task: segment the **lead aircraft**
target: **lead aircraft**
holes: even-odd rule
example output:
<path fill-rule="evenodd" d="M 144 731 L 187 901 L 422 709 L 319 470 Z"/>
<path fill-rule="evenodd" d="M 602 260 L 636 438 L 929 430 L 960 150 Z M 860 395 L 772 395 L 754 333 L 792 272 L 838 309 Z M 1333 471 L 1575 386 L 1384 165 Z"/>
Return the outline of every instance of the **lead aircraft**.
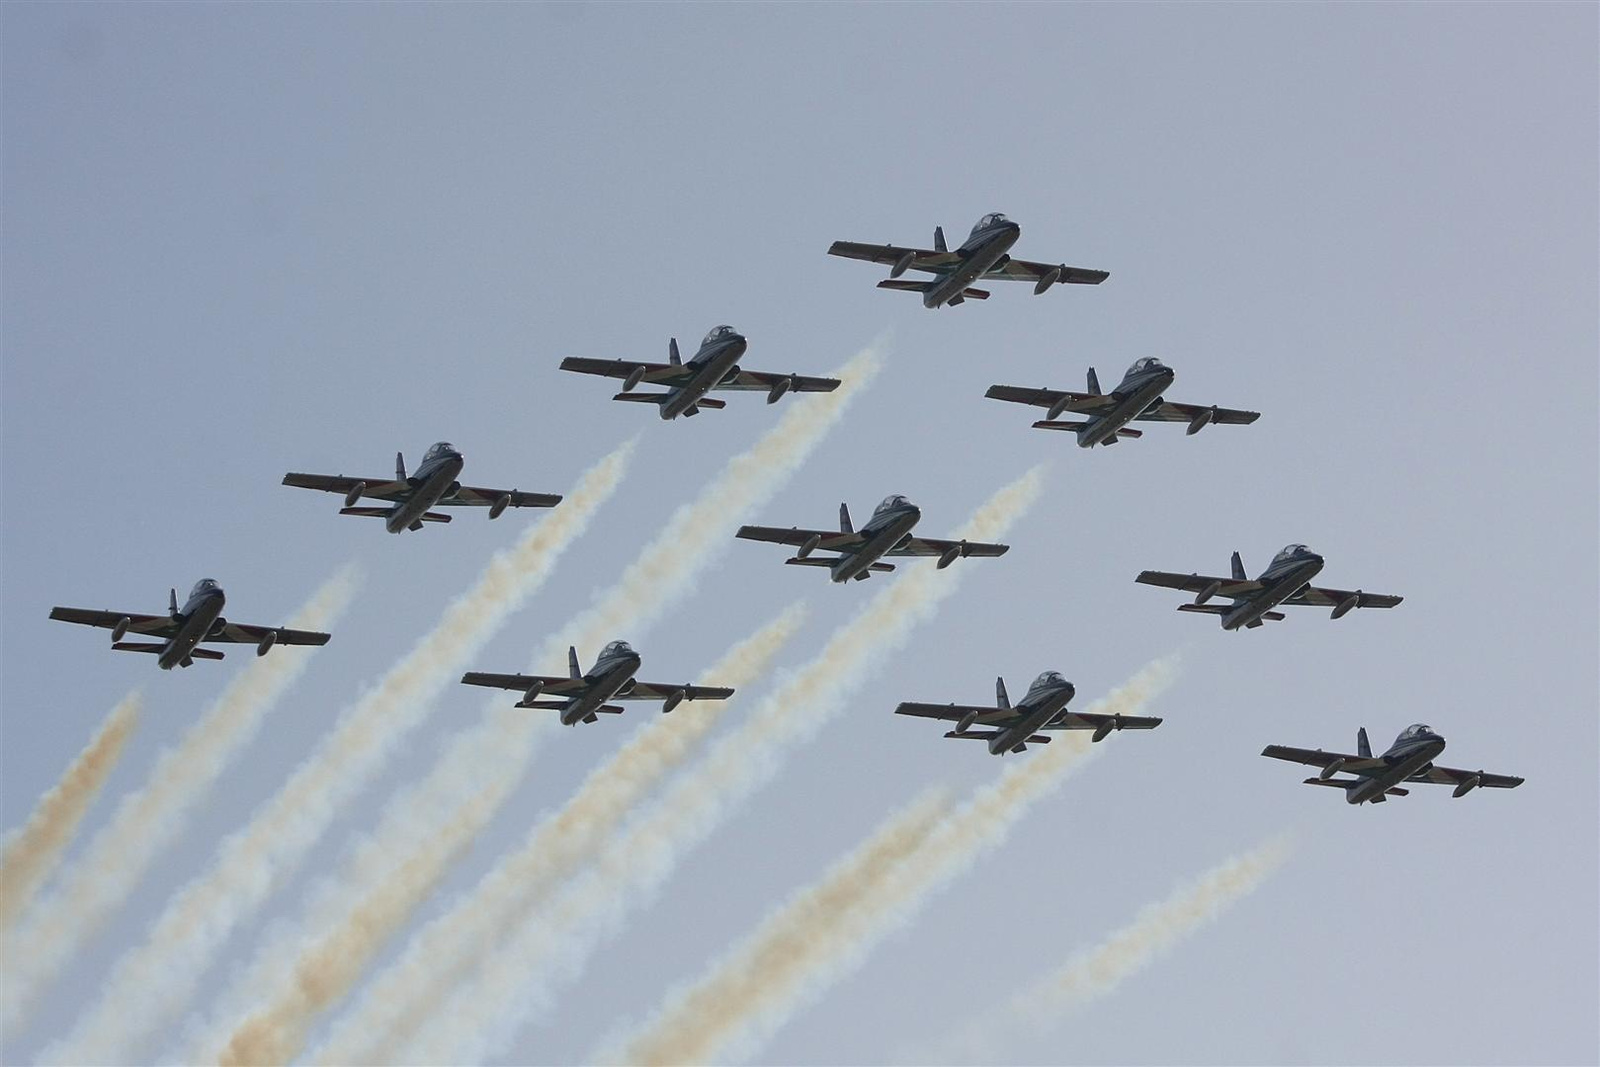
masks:
<path fill-rule="evenodd" d="M 159 668 L 190 667 L 195 659 L 222 660 L 223 652 L 197 647 L 203 642 L 256 644 L 258 656 L 264 656 L 275 645 L 325 645 L 331 637 L 327 633 L 241 624 L 224 619 L 221 614 L 226 598 L 221 585 L 208 577 L 196 583 L 181 610 L 173 588 L 169 594 L 169 612 L 165 615 L 138 614 L 54 606 L 49 617 L 54 620 L 111 629 L 112 649 L 156 654 Z M 126 642 L 122 639 L 129 633 L 165 639 L 159 642 Z"/>
<path fill-rule="evenodd" d="M 1223 630 L 1259 627 L 1265 621 L 1280 621 L 1286 616 L 1272 609 L 1280 605 L 1306 605 L 1332 607 L 1331 618 L 1338 619 L 1354 608 L 1392 608 L 1403 601 L 1400 596 L 1314 587 L 1308 582 L 1323 569 L 1324 558 L 1301 544 L 1292 544 L 1282 549 L 1257 579 L 1247 578 L 1239 552 L 1232 553 L 1232 578 L 1143 570 L 1135 580 L 1140 583 L 1195 592 L 1195 602 L 1177 606 L 1179 611 L 1218 614 Z M 1231 599 L 1231 604 L 1208 604 L 1215 595 Z"/>
<path fill-rule="evenodd" d="M 344 494 L 344 505 L 338 514 L 383 518 L 389 533 L 423 529 L 423 523 L 449 523 L 453 516 L 430 510 L 437 506 L 488 506 L 488 519 L 496 519 L 509 507 L 553 507 L 563 499 L 560 495 L 464 486 L 456 480 L 464 464 L 463 455 L 448 442 L 437 442 L 428 449 L 415 473 L 408 477 L 402 453 L 397 453 L 394 479 L 367 479 L 291 472 L 285 475 L 281 484 Z M 387 501 L 390 507 L 354 506 L 362 497 Z"/>
<path fill-rule="evenodd" d="M 1035 295 L 1040 295 L 1056 283 L 1099 284 L 1109 277 L 1109 272 L 1013 259 L 1008 252 L 1020 235 L 1020 227 L 998 211 L 981 217 L 959 249 L 948 251 L 942 227 L 934 228 L 934 249 L 835 241 L 828 250 L 829 255 L 891 265 L 889 278 L 878 283 L 879 288 L 923 293 L 924 307 L 957 306 L 967 299 L 988 299 L 989 291 L 970 287 L 974 281 L 1033 281 Z M 929 281 L 900 279 L 908 269 L 933 274 Z"/>
<path fill-rule="evenodd" d="M 1187 422 L 1186 435 L 1192 435 L 1209 424 L 1251 424 L 1259 418 L 1258 412 L 1168 402 L 1162 394 L 1175 378 L 1174 371 L 1154 356 L 1135 360 L 1113 391 L 1103 394 L 1094 368 L 1088 369 L 1087 392 L 1060 391 L 1045 388 L 1037 389 L 996 384 L 984 394 L 989 398 L 1047 408 L 1046 419 L 1033 422 L 1033 428 L 1076 432 L 1079 447 L 1114 444 L 1121 438 L 1140 438 L 1143 431 L 1125 428 L 1131 421 Z M 1081 421 L 1057 421 L 1064 412 L 1086 417 Z"/>
<path fill-rule="evenodd" d="M 672 712 L 683 700 L 725 700 L 734 693 L 732 688 L 689 685 L 666 685 L 636 681 L 634 677 L 641 663 L 640 657 L 626 641 L 617 640 L 605 645 L 589 673 L 581 672 L 575 647 L 569 648 L 569 673 L 567 677 L 469 672 L 462 677 L 461 683 L 521 691 L 524 697 L 514 706 L 523 708 L 559 710 L 561 724 L 595 723 L 598 714 L 621 714 L 624 709 L 607 702 L 611 700 L 663 700 L 662 713 Z M 545 700 L 541 696 L 564 698 Z"/>
<path fill-rule="evenodd" d="M 746 525 L 737 530 L 737 538 L 799 546 L 796 555 L 786 560 L 785 564 L 829 568 L 833 583 L 867 579 L 874 572 L 893 572 L 895 565 L 879 562 L 883 556 L 915 556 L 938 557 L 937 569 L 944 569 L 960 557 L 997 557 L 1010 550 L 1008 545 L 961 540 L 957 541 L 913 537 L 911 532 L 921 518 L 921 510 L 901 494 L 885 498 L 859 532 L 855 531 L 846 504 L 840 503 L 840 531 L 831 531 Z M 812 554 L 819 550 L 841 553 L 833 558 L 815 558 Z"/>
<path fill-rule="evenodd" d="M 707 334 L 694 356 L 686 363 L 682 361 L 675 337 L 670 339 L 668 364 L 568 357 L 559 365 L 563 370 L 624 379 L 623 391 L 613 396 L 613 400 L 657 404 L 661 418 L 668 421 L 680 415 L 693 416 L 702 408 L 722 409 L 726 402 L 705 395 L 713 390 L 765 391 L 770 405 L 789 392 L 829 392 L 841 385 L 838 379 L 743 370 L 736 362 L 747 350 L 747 339 L 731 326 L 718 325 Z M 667 386 L 666 393 L 633 392 L 640 383 Z"/>
<path fill-rule="evenodd" d="M 1263 748 L 1262 756 L 1322 767 L 1317 777 L 1305 779 L 1304 783 L 1345 789 L 1348 804 L 1381 803 L 1389 796 L 1410 795 L 1399 783 L 1428 783 L 1454 786 L 1452 796 L 1458 798 L 1478 787 L 1513 788 L 1523 783 L 1524 779 L 1479 771 L 1467 771 L 1437 766 L 1432 762 L 1445 747 L 1445 739 L 1425 724 L 1413 724 L 1400 733 L 1391 747 L 1380 756 L 1373 757 L 1365 728 L 1359 728 L 1357 736 L 1357 755 L 1272 745 Z M 1349 779 L 1334 778 L 1341 770 L 1357 776 Z"/>
<path fill-rule="evenodd" d="M 943 736 L 950 738 L 986 740 L 992 755 L 1024 752 L 1028 743 L 1048 743 L 1051 738 L 1037 731 L 1094 730 L 1091 742 L 1099 742 L 1114 731 L 1125 729 L 1153 729 L 1162 722 L 1162 718 L 1068 712 L 1065 707 L 1075 694 L 1074 686 L 1057 671 L 1045 671 L 1037 677 L 1016 707 L 1011 706 L 1002 676 L 996 679 L 996 703 L 994 707 L 903 702 L 896 707 L 896 714 L 924 717 L 957 722 L 956 728 Z M 994 729 L 980 731 L 972 729 L 976 724 Z"/>

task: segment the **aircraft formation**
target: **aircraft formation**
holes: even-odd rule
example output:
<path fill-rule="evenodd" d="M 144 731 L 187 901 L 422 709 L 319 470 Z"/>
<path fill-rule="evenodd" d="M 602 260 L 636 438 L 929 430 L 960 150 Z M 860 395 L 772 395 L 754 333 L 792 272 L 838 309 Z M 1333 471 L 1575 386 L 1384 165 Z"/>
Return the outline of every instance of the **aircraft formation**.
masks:
<path fill-rule="evenodd" d="M 922 293 L 925 308 L 952 307 L 992 295 L 976 285 L 1002 281 L 1030 281 L 1037 296 L 1058 284 L 1099 285 L 1110 272 L 1012 258 L 1021 227 L 998 212 L 982 216 L 962 245 L 951 251 L 939 226 L 931 248 L 835 241 L 828 254 L 890 266 L 878 288 Z M 839 379 L 743 369 L 748 340 L 730 325 L 717 325 L 686 362 L 672 338 L 666 363 L 567 357 L 559 369 L 623 380 L 612 400 L 655 405 L 663 421 L 727 406 L 714 392 L 763 391 L 770 406 L 790 392 L 829 392 L 842 385 Z M 1157 358 L 1135 360 L 1116 387 L 1105 393 L 1091 367 L 1084 392 L 994 384 L 986 398 L 1046 409 L 1034 428 L 1074 432 L 1082 449 L 1142 437 L 1134 422 L 1181 422 L 1190 436 L 1209 425 L 1250 425 L 1259 412 L 1165 400 L 1176 373 Z M 999 558 L 1009 545 L 919 537 L 920 508 L 901 494 L 888 495 L 858 531 L 841 503 L 838 530 L 742 525 L 735 537 L 794 547 L 785 565 L 828 568 L 832 582 L 846 584 L 896 570 L 888 558 L 931 557 L 940 570 L 963 558 Z M 458 481 L 465 459 L 451 444 L 439 441 L 409 476 L 400 453 L 393 478 L 363 478 L 289 472 L 282 484 L 343 495 L 339 514 L 381 518 L 388 533 L 412 532 L 453 519 L 439 508 L 486 507 L 491 521 L 512 507 L 554 508 L 562 495 L 466 486 Z M 1401 596 L 1312 586 L 1325 560 L 1302 543 L 1282 549 L 1256 579 L 1248 576 L 1236 551 L 1228 577 L 1145 570 L 1134 581 L 1195 594 L 1177 610 L 1217 616 L 1223 630 L 1253 629 L 1286 618 L 1281 606 L 1325 606 L 1335 620 L 1357 608 L 1395 608 Z M 226 599 L 218 582 L 203 578 L 180 609 L 174 588 L 166 615 L 54 607 L 51 619 L 110 629 L 113 650 L 154 653 L 163 671 L 224 656 L 206 643 L 251 643 L 261 657 L 278 644 L 323 645 L 330 634 L 232 623 L 220 614 Z M 617 701 L 659 701 L 665 714 L 686 701 L 727 699 L 734 690 L 712 685 L 647 683 L 636 679 L 642 658 L 626 641 L 607 643 L 587 673 L 571 647 L 568 676 L 466 672 L 461 683 L 518 691 L 517 708 L 556 710 L 562 724 L 596 723 L 600 714 L 621 714 Z M 902 702 L 895 713 L 956 723 L 944 737 L 986 741 L 992 755 L 1019 753 L 1062 730 L 1089 730 L 1096 743 L 1115 731 L 1155 729 L 1161 718 L 1071 712 L 1075 687 L 1056 670 L 1041 672 L 1015 707 L 997 678 L 995 706 Z M 1361 727 L 1355 755 L 1268 745 L 1261 755 L 1320 767 L 1307 784 L 1341 788 L 1353 806 L 1407 794 L 1407 783 L 1448 784 L 1457 798 L 1478 787 L 1515 788 L 1523 778 L 1440 767 L 1434 763 L 1446 741 L 1425 724 L 1405 729 L 1389 749 L 1375 756 Z M 902 277 L 910 270 L 931 276 L 925 280 Z M 131 632 L 154 640 L 124 642 Z M 665 391 L 638 391 L 645 384 Z"/>

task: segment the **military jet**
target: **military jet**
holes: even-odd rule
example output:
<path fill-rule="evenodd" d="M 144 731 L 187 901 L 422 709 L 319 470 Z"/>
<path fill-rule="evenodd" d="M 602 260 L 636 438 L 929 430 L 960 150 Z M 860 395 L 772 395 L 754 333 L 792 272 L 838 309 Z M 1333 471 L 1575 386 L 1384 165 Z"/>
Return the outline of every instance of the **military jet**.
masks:
<path fill-rule="evenodd" d="M 682 361 L 675 337 L 669 340 L 669 360 L 667 364 L 567 357 L 559 366 L 564 370 L 624 379 L 623 389 L 612 400 L 657 404 L 661 418 L 668 421 L 680 415 L 693 416 L 702 408 L 722 409 L 726 401 L 706 396 L 712 390 L 766 391 L 768 405 L 776 402 L 788 392 L 830 392 L 842 383 L 837 379 L 747 371 L 736 364 L 747 348 L 747 339 L 729 325 L 718 325 L 707 334 L 694 356 L 686 364 Z M 669 387 L 665 393 L 633 392 L 642 383 Z"/>
<path fill-rule="evenodd" d="M 1154 357 L 1145 357 L 1133 362 L 1116 388 L 1103 395 L 1094 368 L 1089 368 L 1086 393 L 993 384 L 985 394 L 989 398 L 1047 408 L 1046 419 L 1033 422 L 1033 428 L 1076 432 L 1079 447 L 1114 444 L 1121 438 L 1140 438 L 1143 431 L 1126 428 L 1130 421 L 1187 422 L 1186 434 L 1190 436 L 1209 424 L 1251 424 L 1259 418 L 1258 412 L 1167 402 L 1162 395 L 1175 378 L 1173 370 Z M 1068 412 L 1086 417 L 1081 421 L 1058 421 L 1061 415 Z"/>
<path fill-rule="evenodd" d="M 1354 608 L 1392 608 L 1403 601 L 1400 596 L 1314 587 L 1308 582 L 1322 570 L 1325 559 L 1302 544 L 1291 544 L 1280 551 L 1257 580 L 1247 577 L 1238 551 L 1232 554 L 1232 578 L 1143 570 L 1135 580 L 1140 583 L 1195 592 L 1195 602 L 1178 606 L 1178 610 L 1218 615 L 1224 630 L 1259 627 L 1265 621 L 1280 621 L 1286 616 L 1272 609 L 1280 605 L 1306 605 L 1332 607 L 1331 618 L 1338 619 Z M 1233 601 L 1227 605 L 1206 603 L 1218 594 Z"/>
<path fill-rule="evenodd" d="M 461 683 L 521 691 L 524 695 L 515 707 L 559 710 L 561 724 L 571 726 L 579 722 L 594 723 L 599 713 L 620 714 L 624 709 L 607 702 L 611 700 L 663 700 L 662 713 L 672 712 L 683 700 L 725 700 L 734 693 L 732 688 L 688 685 L 665 685 L 635 681 L 634 676 L 640 665 L 640 657 L 624 640 L 606 644 L 589 673 L 581 672 L 576 648 L 569 648 L 569 677 L 469 672 L 463 675 Z M 563 699 L 539 699 L 542 694 Z"/>
<path fill-rule="evenodd" d="M 161 670 L 191 666 L 194 659 L 223 660 L 223 652 L 198 647 L 201 642 L 255 643 L 258 656 L 263 656 L 275 645 L 325 645 L 331 637 L 326 633 L 232 623 L 220 615 L 226 599 L 222 587 L 209 577 L 196 583 L 181 610 L 178 605 L 175 588 L 170 593 L 168 614 L 155 615 L 59 607 L 51 608 L 50 619 L 110 629 L 113 650 L 156 653 Z M 164 639 L 158 642 L 124 642 L 123 637 L 131 633 Z"/>
<path fill-rule="evenodd" d="M 1345 789 L 1348 804 L 1384 803 L 1388 796 L 1407 796 L 1409 791 L 1398 783 L 1430 783 L 1454 786 L 1453 797 L 1460 798 L 1476 787 L 1513 788 L 1523 783 L 1524 778 L 1439 767 L 1432 762 L 1444 749 L 1446 741 L 1426 724 L 1413 724 L 1400 733 L 1391 747 L 1380 756 L 1373 757 L 1365 728 L 1359 728 L 1357 736 L 1357 755 L 1272 745 L 1262 749 L 1263 756 L 1322 767 L 1318 776 L 1306 779 L 1304 783 Z M 1341 770 L 1358 776 L 1350 779 L 1334 778 Z"/>
<path fill-rule="evenodd" d="M 967 299 L 988 299 L 989 291 L 970 287 L 974 281 L 1033 281 L 1035 296 L 1043 293 L 1056 283 L 1099 284 L 1109 276 L 1109 272 L 1013 259 L 1008 252 L 1020 234 L 1020 227 L 998 212 L 984 215 L 972 229 L 966 241 L 954 252 L 948 251 L 941 226 L 934 229 L 934 249 L 835 241 L 828 250 L 830 255 L 891 265 L 889 278 L 878 283 L 879 288 L 923 293 L 924 307 L 957 306 Z M 900 279 L 908 269 L 933 274 L 930 281 Z"/>
<path fill-rule="evenodd" d="M 885 556 L 938 556 L 937 568 L 943 569 L 960 557 L 998 557 L 1009 550 L 1007 545 L 976 542 L 929 539 L 910 536 L 921 517 L 920 509 L 901 494 L 884 498 L 860 532 L 854 530 L 846 504 L 841 503 L 839 532 L 745 525 L 739 528 L 737 538 L 799 546 L 796 555 L 786 560 L 785 564 L 830 568 L 833 583 L 865 579 L 875 572 L 892 572 L 896 567 L 878 561 Z M 811 554 L 819 549 L 841 553 L 835 558 L 814 558 Z"/>
<path fill-rule="evenodd" d="M 902 702 L 896 709 L 896 714 L 932 718 L 957 722 L 956 728 L 943 736 L 950 738 L 986 740 L 992 755 L 1024 752 L 1028 743 L 1047 743 L 1052 739 L 1037 731 L 1070 730 L 1094 730 L 1091 741 L 1100 742 L 1113 731 L 1125 729 L 1153 729 L 1162 722 L 1161 718 L 1068 712 L 1065 707 L 1075 694 L 1074 686 L 1055 671 L 1045 671 L 1037 677 L 1017 706 L 1012 708 L 1002 676 L 996 680 L 996 707 Z M 984 731 L 972 730 L 974 724 L 995 728 Z"/>
<path fill-rule="evenodd" d="M 344 505 L 338 514 L 383 518 L 388 533 L 422 530 L 424 523 L 449 523 L 453 516 L 430 510 L 437 506 L 487 506 L 489 519 L 496 519 L 509 507 L 555 507 L 562 499 L 561 495 L 462 486 L 456 479 L 464 464 L 463 455 L 447 442 L 437 442 L 428 449 L 415 473 L 408 478 L 402 453 L 397 453 L 394 479 L 367 479 L 288 472 L 283 478 L 284 485 L 344 494 Z M 368 507 L 354 506 L 362 497 L 390 502 L 390 507 Z"/>

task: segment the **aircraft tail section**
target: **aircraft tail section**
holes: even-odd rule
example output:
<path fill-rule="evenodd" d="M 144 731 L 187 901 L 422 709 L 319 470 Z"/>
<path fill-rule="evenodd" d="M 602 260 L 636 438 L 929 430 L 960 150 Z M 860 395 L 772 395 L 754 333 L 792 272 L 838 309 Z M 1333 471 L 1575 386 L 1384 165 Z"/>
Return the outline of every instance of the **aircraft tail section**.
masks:
<path fill-rule="evenodd" d="M 984 731 L 958 731 L 952 730 L 943 735 L 947 738 L 983 740 L 987 741 L 999 735 L 1000 731 L 996 730 Z"/>
<path fill-rule="evenodd" d="M 396 458 L 396 481 L 401 482 L 407 481 L 407 475 L 402 452 L 397 451 Z"/>
<path fill-rule="evenodd" d="M 1372 752 L 1367 733 L 1364 727 L 1358 728 L 1357 743 L 1357 751 L 1358 755 L 1364 758 L 1371 758 Z"/>
<path fill-rule="evenodd" d="M 581 679 L 582 675 L 575 646 L 569 646 L 569 655 L 568 659 L 569 671 L 569 677 L 574 680 Z"/>
<path fill-rule="evenodd" d="M 669 361 L 672 366 L 682 366 L 682 361 L 678 346 L 675 337 L 669 339 Z"/>
<path fill-rule="evenodd" d="M 934 233 L 934 250 L 937 252 L 947 252 L 948 250 L 945 238 L 942 230 L 942 226 L 936 226 Z"/>
<path fill-rule="evenodd" d="M 1303 784 L 1316 785 L 1339 788 L 1347 791 L 1352 786 L 1360 784 L 1360 779 L 1338 779 L 1334 778 L 1326 779 L 1311 777 L 1304 780 Z"/>
<path fill-rule="evenodd" d="M 1232 576 L 1235 581 L 1247 581 L 1248 577 L 1245 570 L 1240 553 L 1236 551 L 1232 553 L 1231 562 Z"/>
<path fill-rule="evenodd" d="M 839 517 L 840 527 L 840 532 L 846 534 L 854 533 L 854 528 L 848 510 L 847 503 L 841 502 Z"/>
<path fill-rule="evenodd" d="M 665 403 L 670 394 L 666 393 L 646 393 L 622 392 L 614 395 L 612 399 L 618 401 L 660 404 Z"/>
<path fill-rule="evenodd" d="M 1231 609 L 1231 605 L 1211 604 L 1196 604 L 1191 602 L 1178 605 L 1177 610 L 1190 612 L 1222 615 Z"/>
<path fill-rule="evenodd" d="M 998 676 L 996 682 L 996 705 L 998 709 L 1009 710 L 1012 706 L 1004 683 L 1003 676 Z"/>
<path fill-rule="evenodd" d="M 892 290 L 916 292 L 927 292 L 935 283 L 931 281 L 922 281 L 910 279 L 886 279 L 879 282 L 877 287 Z"/>
<path fill-rule="evenodd" d="M 165 647 L 164 643 L 157 642 L 153 643 L 139 642 L 114 642 L 111 647 L 115 650 L 121 651 L 140 652 L 159 654 Z"/>
<path fill-rule="evenodd" d="M 795 556 L 784 561 L 788 565 L 794 565 L 816 567 L 831 567 L 836 560 L 812 557 L 801 557 Z"/>
<path fill-rule="evenodd" d="M 1039 420 L 1032 424 L 1033 428 L 1068 431 L 1077 431 L 1085 428 L 1090 424 L 1085 421 Z"/>
<path fill-rule="evenodd" d="M 1090 395 L 1095 396 L 1103 395 L 1095 369 L 1090 367 L 1087 374 L 1087 391 Z"/>

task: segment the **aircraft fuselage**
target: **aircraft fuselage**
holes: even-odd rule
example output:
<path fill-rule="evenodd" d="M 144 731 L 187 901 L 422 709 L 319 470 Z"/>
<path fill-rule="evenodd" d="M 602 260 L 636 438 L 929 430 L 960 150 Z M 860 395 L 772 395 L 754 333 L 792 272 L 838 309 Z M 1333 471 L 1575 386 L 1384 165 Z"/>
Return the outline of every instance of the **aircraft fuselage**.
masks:
<path fill-rule="evenodd" d="M 923 294 L 923 302 L 926 308 L 937 308 L 960 296 L 974 282 L 1001 263 L 1020 235 L 1020 227 L 1015 223 L 1008 220 L 982 228 L 971 234 L 956 252 L 962 259 L 950 273 L 944 275 Z"/>
<path fill-rule="evenodd" d="M 1159 400 L 1174 378 L 1174 370 L 1162 366 L 1134 375 L 1126 376 L 1110 394 L 1118 403 L 1108 412 L 1087 417 L 1084 427 L 1076 431 L 1077 442 L 1080 447 L 1089 448 L 1116 440 L 1117 432 Z"/>
<path fill-rule="evenodd" d="M 659 406 L 660 416 L 666 420 L 670 420 L 694 407 L 713 388 L 737 370 L 736 362 L 747 350 L 747 340 L 743 336 L 735 334 L 704 343 L 685 367 L 692 375 L 686 384 L 672 388 L 667 397 Z"/>
<path fill-rule="evenodd" d="M 1058 685 L 1033 689 L 1018 703 L 1015 710 L 1023 716 L 1020 722 L 998 731 L 988 742 L 989 751 L 995 756 L 1019 749 L 1036 732 L 1057 718 L 1076 693 L 1072 683 L 1064 682 Z"/>
<path fill-rule="evenodd" d="M 1305 588 L 1324 566 L 1323 557 L 1308 552 L 1270 566 L 1258 579 L 1265 588 L 1239 599 L 1220 619 L 1223 630 L 1235 630 L 1260 620 L 1263 615 Z"/>
<path fill-rule="evenodd" d="M 571 726 L 584 721 L 593 721 L 596 709 L 630 685 L 641 663 L 640 655 L 630 651 L 626 653 L 602 656 L 584 677 L 589 687 L 582 695 L 569 700 L 560 712 L 560 723 Z"/>
<path fill-rule="evenodd" d="M 871 565 L 906 539 L 921 517 L 920 508 L 909 502 L 900 506 L 877 512 L 859 531 L 866 542 L 853 551 L 842 555 L 830 568 L 832 582 L 844 583 L 868 572 Z"/>
<path fill-rule="evenodd" d="M 1358 783 L 1350 785 L 1346 791 L 1347 803 L 1358 804 L 1383 797 L 1389 788 L 1399 785 L 1415 774 L 1428 768 L 1445 748 L 1445 740 L 1437 734 L 1427 734 L 1397 742 L 1380 757 L 1390 766 L 1384 771 L 1363 775 Z"/>
<path fill-rule="evenodd" d="M 208 589 L 193 591 L 178 614 L 182 620 L 178 632 L 169 638 L 158 657 L 159 669 L 170 670 L 178 666 L 189 666 L 192 662 L 191 654 L 196 647 L 217 626 L 226 599 L 221 587 L 213 586 Z"/>
<path fill-rule="evenodd" d="M 412 487 L 412 493 L 408 498 L 394 506 L 385 518 L 385 527 L 389 533 L 399 533 L 409 528 L 442 499 L 453 493 L 459 486 L 457 479 L 465 461 L 459 452 L 449 451 L 433 457 L 424 462 L 407 481 Z"/>

